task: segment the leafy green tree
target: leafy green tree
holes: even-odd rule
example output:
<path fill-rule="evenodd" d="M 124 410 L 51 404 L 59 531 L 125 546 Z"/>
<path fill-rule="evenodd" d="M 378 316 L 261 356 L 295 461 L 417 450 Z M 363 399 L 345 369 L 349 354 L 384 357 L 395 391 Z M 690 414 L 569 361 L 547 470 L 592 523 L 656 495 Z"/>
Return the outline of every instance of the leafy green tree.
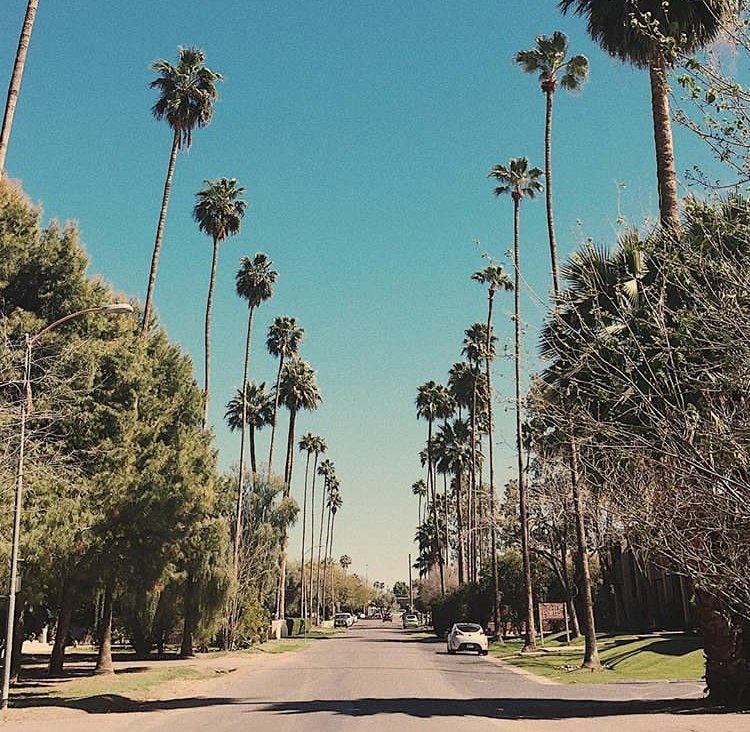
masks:
<path fill-rule="evenodd" d="M 142 321 L 141 334 L 147 334 L 150 324 L 158 264 L 177 155 L 181 150 L 191 148 L 193 129 L 207 126 L 213 118 L 214 104 L 218 98 L 217 83 L 223 79 L 222 75 L 206 67 L 204 51 L 196 48 L 179 46 L 178 51 L 178 61 L 175 65 L 163 59 L 156 60 L 151 67 L 158 75 L 149 86 L 158 90 L 159 97 L 150 111 L 157 120 L 165 119 L 173 133 L 173 139 L 157 227 Z"/>
<path fill-rule="evenodd" d="M 676 44 L 685 51 L 692 52 L 704 47 L 716 38 L 728 17 L 734 13 L 737 6 L 735 0 L 701 0 L 690 2 L 682 2 L 651 0 L 559 0 L 559 6 L 564 14 L 571 10 L 586 19 L 588 34 L 610 55 L 649 71 L 656 157 L 660 215 L 662 226 L 674 228 L 679 225 L 679 208 L 669 101 L 670 90 L 667 76 L 674 60 L 672 53 Z"/>
<path fill-rule="evenodd" d="M 541 89 L 546 99 L 545 126 L 545 186 L 548 232 L 553 285 L 556 298 L 559 292 L 560 286 L 557 249 L 553 209 L 552 186 L 552 128 L 553 98 L 559 81 L 561 87 L 572 92 L 579 91 L 589 72 L 588 59 L 582 55 L 568 56 L 568 40 L 566 34 L 555 30 L 551 36 L 539 35 L 535 40 L 535 48 L 517 52 L 514 61 L 527 73 L 538 73 Z"/>
<path fill-rule="evenodd" d="M 531 649 L 535 647 L 536 643 L 534 624 L 534 614 L 529 547 L 526 478 L 524 464 L 524 449 L 522 431 L 522 408 L 520 384 L 521 374 L 521 335 L 520 280 L 521 276 L 519 239 L 520 219 L 520 204 L 524 198 L 532 199 L 543 189 L 539 179 L 543 172 L 537 168 L 529 168 L 528 160 L 524 157 L 511 159 L 508 165 L 494 165 L 489 175 L 500 183 L 495 189 L 495 196 L 510 195 L 513 202 L 514 260 L 514 326 L 516 438 L 516 443 L 522 547 L 527 598 L 526 631 L 525 647 Z"/>
<path fill-rule="evenodd" d="M 238 234 L 248 204 L 240 198 L 246 189 L 239 185 L 236 179 L 221 178 L 214 180 L 203 180 L 207 187 L 196 194 L 196 202 L 193 209 L 193 217 L 201 231 L 212 238 L 212 259 L 206 307 L 204 336 L 205 352 L 204 379 L 204 403 L 203 428 L 206 429 L 208 422 L 208 409 L 210 394 L 210 335 L 211 315 L 218 257 L 219 246 L 226 238 Z"/>

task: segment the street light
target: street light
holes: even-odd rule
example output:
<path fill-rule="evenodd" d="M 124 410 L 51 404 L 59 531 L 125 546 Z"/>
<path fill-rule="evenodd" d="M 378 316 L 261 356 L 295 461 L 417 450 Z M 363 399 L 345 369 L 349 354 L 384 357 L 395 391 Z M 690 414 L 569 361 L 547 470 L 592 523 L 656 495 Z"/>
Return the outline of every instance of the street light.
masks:
<path fill-rule="evenodd" d="M 24 396 L 21 401 L 20 428 L 20 442 L 16 476 L 14 508 L 14 519 L 12 537 L 8 594 L 7 626 L 3 674 L 2 697 L 0 701 L 0 709 L 8 709 L 10 677 L 12 659 L 18 558 L 24 470 L 25 427 L 27 414 L 31 404 L 31 354 L 33 346 L 47 333 L 62 324 L 75 318 L 94 313 L 101 313 L 115 315 L 133 313 L 133 307 L 127 303 L 112 303 L 83 309 L 64 316 L 44 328 L 32 337 L 26 334 L 25 341 L 25 350 L 23 392 Z"/>

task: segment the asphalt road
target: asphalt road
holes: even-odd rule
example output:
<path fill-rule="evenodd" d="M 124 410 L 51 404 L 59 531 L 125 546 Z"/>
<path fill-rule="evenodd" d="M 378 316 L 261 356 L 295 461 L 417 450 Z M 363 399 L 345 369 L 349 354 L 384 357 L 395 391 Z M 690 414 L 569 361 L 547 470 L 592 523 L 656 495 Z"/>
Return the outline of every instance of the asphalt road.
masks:
<path fill-rule="evenodd" d="M 361 621 L 345 633 L 315 642 L 303 652 L 263 657 L 218 680 L 205 683 L 196 695 L 143 703 L 138 710 L 104 715 L 77 711 L 77 717 L 25 719 L 15 716 L 0 726 L 0 730 L 76 732 L 92 729 L 139 731 L 218 732 L 247 729 L 256 732 L 328 732 L 448 730 L 454 732 L 497 730 L 519 732 L 620 732 L 750 732 L 750 715 L 706 714 L 700 706 L 701 685 L 693 683 L 566 685 L 542 683 L 501 663 L 473 654 L 447 655 L 444 643 L 381 622 Z"/>

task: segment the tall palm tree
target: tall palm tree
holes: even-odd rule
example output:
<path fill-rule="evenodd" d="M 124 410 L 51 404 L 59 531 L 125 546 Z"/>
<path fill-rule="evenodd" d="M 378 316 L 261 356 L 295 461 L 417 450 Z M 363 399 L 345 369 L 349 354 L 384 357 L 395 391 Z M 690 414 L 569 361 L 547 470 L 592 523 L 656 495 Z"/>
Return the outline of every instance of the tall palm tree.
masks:
<path fill-rule="evenodd" d="M 252 333 L 254 313 L 261 303 L 271 298 L 273 294 L 273 286 L 279 273 L 272 269 L 272 262 L 264 253 L 256 253 L 253 259 L 243 256 L 240 260 L 240 267 L 235 278 L 237 295 L 248 302 L 248 314 L 241 394 L 248 395 L 248 383 Z M 244 486 L 245 444 L 247 422 L 248 398 L 241 400 L 241 418 L 240 423 L 241 437 L 235 527 L 235 540 L 234 557 L 236 566 L 239 554 L 239 545 L 242 534 L 241 522 Z M 253 478 L 257 472 L 254 439 L 251 439 L 251 463 Z"/>
<path fill-rule="evenodd" d="M 712 42 L 717 36 L 727 19 L 737 11 L 737 0 L 684 0 L 680 2 L 663 2 L 659 0 L 559 0 L 559 6 L 564 14 L 570 10 L 587 20 L 589 35 L 611 56 L 649 70 L 661 224 L 676 231 L 679 227 L 679 216 L 676 175 L 670 114 L 668 72 L 674 61 L 671 48 L 673 44 L 686 53 L 692 53 Z M 647 21 L 653 32 L 645 33 L 640 26 Z"/>
<path fill-rule="evenodd" d="M 553 98 L 559 81 L 561 87 L 569 91 L 578 91 L 588 76 L 589 70 L 589 61 L 584 55 L 578 55 L 568 58 L 568 40 L 566 34 L 555 30 L 551 36 L 537 35 L 535 48 L 517 52 L 514 60 L 526 73 L 538 73 L 541 89 L 546 98 L 545 131 L 545 177 L 547 222 L 554 293 L 556 298 L 559 294 L 560 285 L 556 239 L 553 214 L 551 149 Z"/>
<path fill-rule="evenodd" d="M 491 526 L 491 563 L 493 579 L 493 619 L 497 637 L 502 641 L 502 636 L 496 631 L 500 628 L 499 619 L 499 599 L 496 532 L 496 508 L 494 478 L 494 460 L 493 427 L 491 364 L 494 357 L 492 340 L 493 336 L 492 314 L 495 293 L 499 290 L 507 292 L 513 290 L 513 285 L 509 278 L 500 265 L 491 264 L 472 275 L 472 279 L 488 287 L 488 310 L 486 332 L 486 341 L 484 358 L 488 393 L 487 405 L 489 481 Z"/>
<path fill-rule="evenodd" d="M 431 380 L 422 385 L 418 389 L 416 400 L 417 417 L 426 420 L 428 424 L 427 453 L 427 484 L 431 499 L 434 533 L 434 538 L 437 543 L 435 554 L 440 557 L 439 566 L 441 593 L 445 594 L 444 564 L 440 547 L 440 535 L 438 530 L 437 507 L 435 479 L 431 448 L 432 444 L 433 423 L 437 419 L 446 419 L 453 412 L 450 406 L 452 399 L 448 388 Z"/>
<path fill-rule="evenodd" d="M 314 461 L 313 465 L 310 510 L 311 521 L 310 536 L 310 553 L 309 551 L 310 574 L 307 591 L 310 603 L 312 606 L 313 594 L 313 564 L 314 548 L 315 526 L 315 502 L 316 480 L 318 473 L 318 462 L 319 456 L 327 451 L 327 445 L 323 437 L 319 436 L 314 436 L 311 444 L 311 448 L 314 455 Z M 308 609 L 311 614 L 311 609 L 309 605 Z"/>
<path fill-rule="evenodd" d="M 335 514 L 334 507 L 341 502 L 340 493 L 340 482 L 337 477 L 333 476 L 328 483 L 328 490 L 326 502 L 327 515 L 326 522 L 326 533 L 322 571 L 323 576 L 322 581 L 321 598 L 323 619 L 325 619 L 326 601 L 326 592 L 328 572 L 328 559 L 330 555 L 329 544 L 332 548 L 332 518 Z"/>
<path fill-rule="evenodd" d="M 151 111 L 156 120 L 165 119 L 173 133 L 173 138 L 157 227 L 141 327 L 141 335 L 145 335 L 149 329 L 158 264 L 177 155 L 180 150 L 191 148 L 193 129 L 208 126 L 213 116 L 214 104 L 218 98 L 217 83 L 223 79 L 222 75 L 206 67 L 204 51 L 196 48 L 179 46 L 178 51 L 178 63 L 174 65 L 163 59 L 156 60 L 150 68 L 159 74 L 150 84 L 150 88 L 158 89 L 159 96 Z"/>
<path fill-rule="evenodd" d="M 5 163 L 15 110 L 23 76 L 26 57 L 39 0 L 28 0 L 25 16 L 20 36 L 8 91 L 0 136 L 0 179 L 5 173 Z"/>
<path fill-rule="evenodd" d="M 524 465 L 524 451 L 522 425 L 521 381 L 521 321 L 520 298 L 520 251 L 519 244 L 520 222 L 520 204 L 524 198 L 532 199 L 543 189 L 539 179 L 543 172 L 537 168 L 529 168 L 528 160 L 524 157 L 511 159 L 507 166 L 494 165 L 489 175 L 500 182 L 495 189 L 495 196 L 510 194 L 514 208 L 513 224 L 514 238 L 514 320 L 516 435 L 516 443 L 521 534 L 526 600 L 526 632 L 525 647 L 533 650 L 536 646 L 536 640 L 529 545 L 529 535 L 526 476 Z"/>
<path fill-rule="evenodd" d="M 318 449 L 321 438 L 308 431 L 300 439 L 298 445 L 299 452 L 306 452 L 306 457 L 302 512 L 303 516 L 301 550 L 300 603 L 301 614 L 303 618 L 307 618 L 307 597 L 305 563 L 307 516 L 307 501 L 310 461 L 312 456 L 315 455 L 315 463 L 319 454 Z M 310 501 L 311 510 L 311 520 L 314 520 L 314 492 Z M 316 465 L 313 464 L 313 484 L 315 476 Z M 311 525 L 311 533 L 314 532 L 314 525 Z"/>
<path fill-rule="evenodd" d="M 268 352 L 279 359 L 279 363 L 274 390 L 274 404 L 272 426 L 269 449 L 268 476 L 270 481 L 272 473 L 272 464 L 280 398 L 279 385 L 285 360 L 289 357 L 297 354 L 303 338 L 304 330 L 297 325 L 294 317 L 280 316 L 275 318 L 269 327 L 266 342 Z"/>
<path fill-rule="evenodd" d="M 237 179 L 220 178 L 215 180 L 203 180 L 207 187 L 196 194 L 196 202 L 193 209 L 193 217 L 201 231 L 212 238 L 212 260 L 206 308 L 204 337 L 205 351 L 204 396 L 203 428 L 206 429 L 208 421 L 208 408 L 210 396 L 210 324 L 219 248 L 219 244 L 229 237 L 239 233 L 241 222 L 247 208 L 247 202 L 240 198 L 246 189 L 239 185 Z"/>
<path fill-rule="evenodd" d="M 419 479 L 413 483 L 411 487 L 412 491 L 412 494 L 418 497 L 418 525 L 422 523 L 423 519 L 422 510 L 422 501 L 427 495 L 427 485 L 423 479 Z"/>
<path fill-rule="evenodd" d="M 247 430 L 251 464 L 251 470 L 254 474 L 258 472 L 255 443 L 255 432 L 272 423 L 273 411 L 273 399 L 266 389 L 265 381 L 258 384 L 249 379 L 246 385 L 244 405 L 242 398 L 242 392 L 238 389 L 227 405 L 225 413 L 225 421 L 232 432 L 242 429 L 244 410 L 244 423 Z"/>
<path fill-rule="evenodd" d="M 462 352 L 469 364 L 469 369 L 462 376 L 469 388 L 469 405 L 472 445 L 481 444 L 482 426 L 485 422 L 486 407 L 489 397 L 486 379 L 480 371 L 488 345 L 488 331 L 485 323 L 477 322 L 465 330 Z M 482 513 L 481 497 L 481 470 L 478 463 L 476 450 L 474 449 L 470 475 L 468 510 L 470 518 L 469 547 L 471 558 L 470 565 L 470 581 L 477 582 L 480 567 L 481 553 L 479 543 L 481 537 L 478 532 L 479 518 Z M 496 339 L 493 334 L 489 341 L 493 359 Z"/>
<path fill-rule="evenodd" d="M 320 621 L 321 605 L 321 562 L 323 542 L 323 528 L 325 512 L 328 496 L 330 492 L 332 484 L 337 481 L 334 464 L 330 459 L 324 459 L 319 466 L 317 472 L 324 480 L 324 491 L 321 497 L 321 507 L 316 575 L 315 589 L 316 601 L 316 618 Z"/>
<path fill-rule="evenodd" d="M 294 358 L 285 364 L 279 384 L 280 399 L 289 412 L 288 439 L 284 478 L 284 497 L 289 498 L 293 469 L 295 427 L 297 414 L 300 410 L 313 411 L 321 404 L 321 396 L 315 377 L 315 373 L 307 362 L 299 358 Z M 276 610 L 276 620 L 285 617 L 285 599 L 287 550 L 288 536 L 285 528 L 283 533 L 279 575 L 278 604 Z"/>
<path fill-rule="evenodd" d="M 333 545 L 336 515 L 343 505 L 343 501 L 338 485 L 335 490 L 330 494 L 329 502 L 330 520 L 330 546 L 327 556 L 333 557 Z M 332 613 L 336 613 L 335 604 L 334 573 L 334 563 L 332 559 L 330 566 L 330 591 L 332 602 Z"/>

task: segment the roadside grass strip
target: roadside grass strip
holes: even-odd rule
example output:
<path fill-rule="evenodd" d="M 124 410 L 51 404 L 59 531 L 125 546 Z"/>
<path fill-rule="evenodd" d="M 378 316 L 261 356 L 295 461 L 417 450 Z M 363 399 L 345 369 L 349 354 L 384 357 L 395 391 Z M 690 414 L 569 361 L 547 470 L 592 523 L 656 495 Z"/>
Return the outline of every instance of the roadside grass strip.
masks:
<path fill-rule="evenodd" d="M 568 647 L 558 635 L 545 637 L 545 647 L 528 654 L 521 653 L 524 640 L 517 639 L 507 640 L 503 646 L 494 645 L 490 646 L 490 654 L 515 666 L 562 683 L 598 683 L 656 681 L 697 681 L 702 679 L 704 671 L 704 657 L 701 639 L 695 636 L 674 634 L 664 635 L 604 635 L 598 638 L 599 655 L 603 668 L 600 672 L 581 668 L 583 660 L 583 638 L 576 639 Z"/>

